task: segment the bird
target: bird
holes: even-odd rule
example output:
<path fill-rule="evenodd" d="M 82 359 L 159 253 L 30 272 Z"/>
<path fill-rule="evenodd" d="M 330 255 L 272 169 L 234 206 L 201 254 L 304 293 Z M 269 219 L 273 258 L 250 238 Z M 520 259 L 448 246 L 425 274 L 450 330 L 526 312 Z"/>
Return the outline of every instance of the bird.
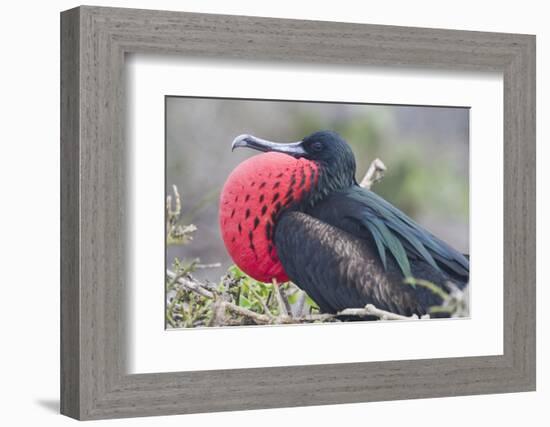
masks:
<path fill-rule="evenodd" d="M 442 297 L 425 286 L 414 286 L 414 280 L 428 281 L 448 292 L 457 287 L 462 290 L 469 282 L 469 256 L 460 252 L 431 233 L 389 202 L 371 190 L 359 186 L 356 180 L 356 160 L 350 145 L 336 132 L 322 129 L 296 142 L 274 142 L 247 134 L 237 136 L 232 143 L 232 149 L 247 148 L 261 152 L 240 163 L 229 175 L 221 191 L 219 213 L 219 222 L 222 238 L 229 255 L 240 269 L 257 281 L 281 283 L 291 280 L 316 302 L 321 312 L 335 314 L 348 308 L 363 308 L 368 304 L 403 316 L 424 315 L 434 306 L 443 304 Z"/>

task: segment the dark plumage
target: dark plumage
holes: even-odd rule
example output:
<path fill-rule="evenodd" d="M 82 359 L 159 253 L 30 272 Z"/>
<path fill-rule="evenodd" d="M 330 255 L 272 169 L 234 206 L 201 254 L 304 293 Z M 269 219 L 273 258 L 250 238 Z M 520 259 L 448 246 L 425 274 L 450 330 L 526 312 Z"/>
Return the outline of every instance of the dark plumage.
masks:
<path fill-rule="evenodd" d="M 430 233 L 398 209 L 374 193 L 359 186 L 355 179 L 355 158 L 348 144 L 335 132 L 323 131 L 312 134 L 299 143 L 285 144 L 273 144 L 250 136 L 242 137 L 235 146 L 247 146 L 264 151 L 277 151 L 314 162 L 318 175 L 316 182 L 305 195 L 282 211 L 275 224 L 274 241 L 278 256 L 288 277 L 311 296 L 323 311 L 333 313 L 346 308 L 361 307 L 371 303 L 382 309 L 405 315 L 425 314 L 431 306 L 442 304 L 441 299 L 427 288 L 402 283 L 406 277 L 427 280 L 445 289 L 450 280 L 462 289 L 469 280 L 469 259 Z"/>

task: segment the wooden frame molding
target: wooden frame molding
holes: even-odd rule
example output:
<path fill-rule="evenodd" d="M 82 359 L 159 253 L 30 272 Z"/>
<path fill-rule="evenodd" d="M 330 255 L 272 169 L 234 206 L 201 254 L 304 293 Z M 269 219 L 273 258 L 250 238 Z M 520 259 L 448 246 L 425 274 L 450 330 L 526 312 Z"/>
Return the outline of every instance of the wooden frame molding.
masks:
<path fill-rule="evenodd" d="M 61 13 L 61 413 L 79 419 L 94 419 L 298 406 L 535 390 L 535 36 L 508 34 L 232 16 L 82 6 Z M 456 70 L 486 70 L 503 72 L 504 81 L 504 355 L 494 356 L 187 372 L 126 375 L 125 366 L 126 331 L 124 298 L 127 274 L 125 212 L 126 169 L 124 60 L 127 53 L 177 54 L 186 56 L 287 61 L 306 64 L 381 65 Z"/>

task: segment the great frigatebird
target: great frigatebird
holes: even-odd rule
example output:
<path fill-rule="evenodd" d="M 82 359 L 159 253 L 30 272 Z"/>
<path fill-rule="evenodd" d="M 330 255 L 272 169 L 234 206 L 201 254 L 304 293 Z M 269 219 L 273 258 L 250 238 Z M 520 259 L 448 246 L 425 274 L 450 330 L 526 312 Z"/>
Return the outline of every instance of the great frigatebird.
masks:
<path fill-rule="evenodd" d="M 433 235 L 391 204 L 373 192 L 359 186 L 355 178 L 356 166 L 354 154 L 345 140 L 333 131 L 318 131 L 294 143 L 276 143 L 249 135 L 241 135 L 234 139 L 232 148 L 246 147 L 265 152 L 240 163 L 225 182 L 220 201 L 220 225 L 225 245 L 236 264 L 249 275 L 260 281 L 269 282 L 275 279 L 279 282 L 292 280 L 314 300 L 323 312 L 334 313 L 347 308 L 364 307 L 367 303 L 401 315 L 425 314 L 431 306 L 442 304 L 441 298 L 429 289 L 404 283 L 406 277 L 427 280 L 447 290 L 449 281 L 462 289 L 469 280 L 469 261 L 467 257 Z"/>

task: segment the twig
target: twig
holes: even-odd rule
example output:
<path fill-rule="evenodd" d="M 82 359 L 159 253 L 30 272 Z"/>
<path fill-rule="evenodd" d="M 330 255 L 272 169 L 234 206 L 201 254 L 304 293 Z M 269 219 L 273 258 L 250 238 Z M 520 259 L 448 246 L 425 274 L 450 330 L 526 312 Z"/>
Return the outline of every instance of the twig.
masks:
<path fill-rule="evenodd" d="M 427 289 L 438 296 L 444 301 L 449 301 L 450 295 L 438 286 L 429 281 L 421 279 L 417 279 L 410 277 L 404 280 L 404 283 L 409 285 L 414 286 L 418 285 Z"/>
<path fill-rule="evenodd" d="M 166 200 L 167 224 L 168 227 L 172 227 L 178 219 L 181 213 L 181 199 L 176 185 L 172 185 L 173 190 L 175 203 L 175 207 L 176 208 L 172 209 L 172 195 L 167 195 Z M 170 232 L 168 228 L 167 233 Z"/>
<path fill-rule="evenodd" d="M 217 268 L 221 267 L 221 263 L 217 262 L 218 263 L 202 264 L 195 264 L 194 267 L 196 269 L 202 269 Z"/>
<path fill-rule="evenodd" d="M 221 304 L 230 311 L 236 314 L 244 316 L 253 320 L 259 324 L 268 324 L 272 322 L 272 318 L 267 315 L 258 313 L 248 309 L 226 301 L 221 302 Z"/>
<path fill-rule="evenodd" d="M 172 210 L 172 196 L 167 194 L 166 201 L 166 245 L 181 244 L 185 244 L 193 239 L 192 234 L 198 229 L 193 224 L 183 225 L 180 224 L 181 206 L 181 199 L 178 191 L 177 186 L 173 185 L 174 201 L 175 208 Z"/>
<path fill-rule="evenodd" d="M 212 316 L 209 323 L 209 326 L 222 326 L 226 324 L 225 307 L 222 300 L 217 299 L 213 302 L 212 307 Z"/>
<path fill-rule="evenodd" d="M 377 308 L 372 304 L 367 304 L 364 309 L 346 309 L 338 313 L 341 317 L 342 315 L 363 316 L 375 316 L 383 320 L 408 320 L 418 318 L 418 316 L 414 315 L 412 317 L 408 317 Z"/>
<path fill-rule="evenodd" d="M 259 303 L 261 304 L 265 314 L 269 316 L 272 319 L 276 318 L 275 317 L 271 312 L 267 304 L 254 289 L 250 288 L 249 290 Z"/>
<path fill-rule="evenodd" d="M 173 185 L 173 191 L 175 198 L 175 208 L 173 212 L 173 216 L 179 218 L 181 211 L 181 200 L 178 189 L 176 185 Z"/>
<path fill-rule="evenodd" d="M 293 316 L 299 316 L 303 314 L 305 306 L 306 298 L 306 294 L 303 290 L 298 290 L 299 293 L 298 298 L 295 304 L 291 307 Z"/>
<path fill-rule="evenodd" d="M 209 290 L 201 284 L 184 276 L 180 276 L 170 270 L 166 271 L 167 276 L 187 289 L 207 298 L 213 299 L 215 295 L 212 291 Z"/>
<path fill-rule="evenodd" d="M 279 287 L 276 279 L 273 279 L 272 282 L 277 302 L 279 309 L 280 316 L 283 316 L 288 317 L 288 313 L 287 306 L 283 298 L 283 296 L 280 288 Z"/>
<path fill-rule="evenodd" d="M 322 321 L 343 316 L 350 316 L 359 317 L 374 316 L 384 320 L 404 320 L 419 319 L 418 315 L 413 315 L 410 317 L 405 316 L 377 308 L 372 304 L 368 304 L 363 308 L 350 308 L 342 310 L 334 314 L 329 314 L 325 313 L 321 314 L 314 314 L 300 317 L 301 320 L 310 321 Z M 427 318 L 423 316 L 422 318 Z"/>
<path fill-rule="evenodd" d="M 373 184 L 374 184 L 382 179 L 386 170 L 386 166 L 384 164 L 380 159 L 376 158 L 371 163 L 365 175 L 360 184 L 361 187 L 369 189 L 371 188 Z"/>

